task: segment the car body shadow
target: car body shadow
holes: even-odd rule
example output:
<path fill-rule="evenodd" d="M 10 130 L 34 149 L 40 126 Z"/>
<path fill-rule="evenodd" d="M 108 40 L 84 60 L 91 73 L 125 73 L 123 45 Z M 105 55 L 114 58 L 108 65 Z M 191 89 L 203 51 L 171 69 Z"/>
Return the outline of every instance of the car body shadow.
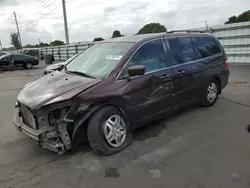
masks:
<path fill-rule="evenodd" d="M 21 67 L 12 67 L 14 68 L 8 67 L 0 67 L 0 73 L 8 72 L 19 71 L 29 71 L 33 70 L 42 69 L 42 67 L 33 67 L 32 69 L 28 69 Z"/>

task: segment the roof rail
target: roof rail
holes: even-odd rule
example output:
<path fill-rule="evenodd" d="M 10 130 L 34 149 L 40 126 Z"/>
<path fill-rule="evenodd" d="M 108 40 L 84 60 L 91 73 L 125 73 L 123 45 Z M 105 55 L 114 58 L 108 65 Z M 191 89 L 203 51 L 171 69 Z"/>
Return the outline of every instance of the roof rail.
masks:
<path fill-rule="evenodd" d="M 180 32 L 193 33 L 195 32 L 200 33 L 204 33 L 204 31 L 196 30 L 173 30 L 171 31 L 166 32 L 169 33 L 176 33 Z"/>

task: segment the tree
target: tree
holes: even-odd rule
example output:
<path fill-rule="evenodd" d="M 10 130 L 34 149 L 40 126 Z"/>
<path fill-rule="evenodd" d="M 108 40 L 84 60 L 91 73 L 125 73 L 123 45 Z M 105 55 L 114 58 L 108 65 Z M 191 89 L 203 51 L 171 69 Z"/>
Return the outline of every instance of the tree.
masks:
<path fill-rule="evenodd" d="M 28 44 L 23 47 L 25 48 L 33 48 L 34 46 L 30 44 Z"/>
<path fill-rule="evenodd" d="M 1 50 L 6 51 L 11 51 L 16 49 L 13 47 L 6 47 L 8 48 L 4 48 Z"/>
<path fill-rule="evenodd" d="M 17 49 L 21 49 L 21 46 L 18 35 L 17 33 L 12 33 L 10 34 L 11 44 Z"/>
<path fill-rule="evenodd" d="M 42 47 L 48 47 L 49 45 L 50 44 L 46 43 L 41 42 L 39 46 Z"/>
<path fill-rule="evenodd" d="M 112 38 L 115 38 L 125 36 L 121 34 L 119 30 L 115 30 L 112 35 Z"/>
<path fill-rule="evenodd" d="M 105 40 L 103 38 L 99 37 L 98 38 L 94 38 L 93 41 L 94 42 L 101 41 Z"/>
<path fill-rule="evenodd" d="M 161 23 L 151 23 L 144 25 L 138 32 L 137 34 L 142 34 L 153 33 L 157 33 L 166 32 L 167 30 L 165 26 L 160 24 Z"/>
<path fill-rule="evenodd" d="M 250 21 L 250 10 L 244 12 L 238 16 L 233 16 L 228 19 L 229 20 L 224 23 L 226 24 L 235 23 L 239 22 L 243 22 Z"/>
<path fill-rule="evenodd" d="M 56 41 L 52 41 L 50 44 L 50 46 L 56 46 L 65 45 L 65 43 L 64 42 L 59 40 L 54 40 Z"/>

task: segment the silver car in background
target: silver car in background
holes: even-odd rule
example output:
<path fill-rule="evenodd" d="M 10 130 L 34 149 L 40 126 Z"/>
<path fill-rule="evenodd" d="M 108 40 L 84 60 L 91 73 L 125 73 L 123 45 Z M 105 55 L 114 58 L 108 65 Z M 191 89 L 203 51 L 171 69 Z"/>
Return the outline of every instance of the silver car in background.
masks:
<path fill-rule="evenodd" d="M 66 64 L 67 64 L 77 57 L 79 54 L 76 54 L 74 55 L 65 61 L 63 62 L 53 64 L 46 67 L 43 72 L 43 75 L 46 75 L 54 71 L 63 69 Z"/>

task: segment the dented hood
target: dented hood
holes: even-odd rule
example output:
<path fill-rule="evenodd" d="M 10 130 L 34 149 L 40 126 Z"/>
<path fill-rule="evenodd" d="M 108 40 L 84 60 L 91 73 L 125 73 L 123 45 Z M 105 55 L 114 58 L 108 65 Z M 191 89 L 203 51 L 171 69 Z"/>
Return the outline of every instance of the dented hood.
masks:
<path fill-rule="evenodd" d="M 45 105 L 70 99 L 71 98 L 98 83 L 102 80 L 98 79 L 92 79 L 84 77 L 78 75 L 68 74 L 62 71 L 55 71 L 54 73 L 45 76 L 31 83 L 27 84 L 19 94 L 17 100 L 22 103 L 34 110 L 38 109 Z"/>

